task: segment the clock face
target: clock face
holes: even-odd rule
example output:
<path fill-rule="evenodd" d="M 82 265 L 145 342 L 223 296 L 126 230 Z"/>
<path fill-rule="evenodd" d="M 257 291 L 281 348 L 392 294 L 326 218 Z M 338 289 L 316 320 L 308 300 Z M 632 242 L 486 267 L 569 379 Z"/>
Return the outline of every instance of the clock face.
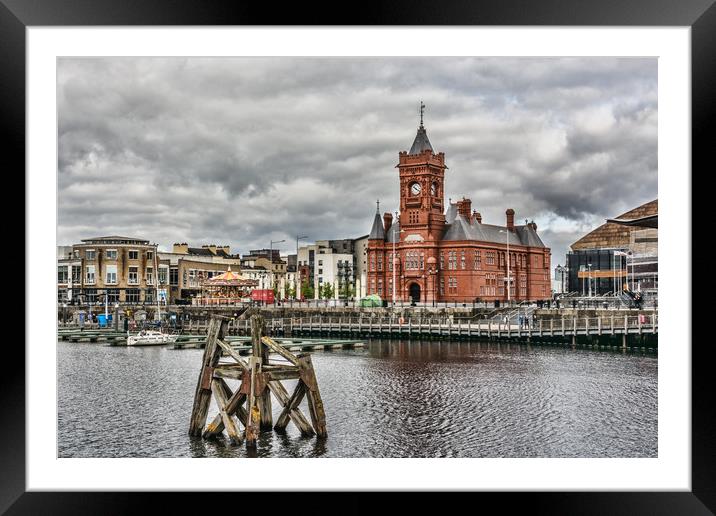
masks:
<path fill-rule="evenodd" d="M 411 195 L 416 196 L 420 194 L 421 190 L 420 184 L 418 183 L 413 183 L 410 188 Z"/>
<path fill-rule="evenodd" d="M 432 183 L 431 186 L 431 194 L 432 196 L 436 196 L 437 194 L 437 185 L 436 183 Z"/>

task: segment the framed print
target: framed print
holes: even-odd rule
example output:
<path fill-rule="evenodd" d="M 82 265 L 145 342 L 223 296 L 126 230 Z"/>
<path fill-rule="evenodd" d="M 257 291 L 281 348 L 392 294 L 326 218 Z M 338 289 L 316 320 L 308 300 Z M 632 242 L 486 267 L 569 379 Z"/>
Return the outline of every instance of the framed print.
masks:
<path fill-rule="evenodd" d="M 559 2 L 425 5 L 401 3 L 364 9 L 348 22 L 328 11 L 315 19 L 302 9 L 276 10 L 239 4 L 149 3 L 138 9 L 101 2 L 77 10 L 71 2 L 1 3 L 4 134 L 26 175 L 26 354 L 8 346 L 8 372 L 4 375 L 1 508 L 9 514 L 76 511 L 135 510 L 147 501 L 114 491 L 507 491 L 541 512 L 708 514 L 714 509 L 710 350 L 692 340 L 692 272 L 709 254 L 692 252 L 691 189 L 712 153 L 716 7 L 707 1 L 614 4 L 575 3 L 568 11 Z"/>

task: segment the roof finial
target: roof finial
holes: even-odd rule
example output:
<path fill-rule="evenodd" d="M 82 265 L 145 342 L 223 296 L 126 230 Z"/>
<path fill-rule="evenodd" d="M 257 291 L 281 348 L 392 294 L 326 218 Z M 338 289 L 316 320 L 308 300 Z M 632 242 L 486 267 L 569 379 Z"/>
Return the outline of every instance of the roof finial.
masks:
<path fill-rule="evenodd" d="M 379 198 L 376 202 L 377 206 L 377 209 L 376 213 L 380 214 L 379 202 L 380 204 Z"/>
<path fill-rule="evenodd" d="M 420 104 L 420 127 L 423 128 L 423 116 L 425 105 L 421 99 Z"/>

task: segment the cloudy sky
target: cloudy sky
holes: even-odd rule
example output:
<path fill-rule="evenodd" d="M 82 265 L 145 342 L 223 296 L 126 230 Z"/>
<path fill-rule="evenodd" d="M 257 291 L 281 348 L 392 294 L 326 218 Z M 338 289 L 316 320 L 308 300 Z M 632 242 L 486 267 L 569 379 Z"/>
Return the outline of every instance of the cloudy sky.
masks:
<path fill-rule="evenodd" d="M 409 149 L 417 130 L 419 100 L 426 102 L 425 125 L 434 150 L 447 154 L 446 197 L 470 197 L 486 223 L 503 224 L 507 207 L 515 209 L 517 221 L 534 220 L 545 243 L 552 248 L 553 264 L 562 263 L 568 245 L 605 220 L 657 197 L 657 59 L 609 58 L 65 58 L 58 60 L 58 245 L 70 244 L 89 237 L 114 234 L 146 238 L 169 250 L 173 242 L 229 244 L 237 253 L 268 246 L 270 240 L 288 240 L 274 247 L 294 253 L 296 234 L 318 239 L 357 237 L 369 232 L 378 197 L 383 211 L 394 211 L 398 205 L 397 152 Z"/>

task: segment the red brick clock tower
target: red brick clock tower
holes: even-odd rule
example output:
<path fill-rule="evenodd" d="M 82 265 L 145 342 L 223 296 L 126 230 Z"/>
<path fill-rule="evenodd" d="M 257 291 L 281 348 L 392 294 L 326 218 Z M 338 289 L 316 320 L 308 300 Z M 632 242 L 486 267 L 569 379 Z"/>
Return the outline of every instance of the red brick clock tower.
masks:
<path fill-rule="evenodd" d="M 416 137 L 409 152 L 400 152 L 398 165 L 400 181 L 400 207 L 401 241 L 408 237 L 408 241 L 418 241 L 417 234 L 425 241 L 436 241 L 441 238 L 445 228 L 444 201 L 444 174 L 446 169 L 444 152 L 434 153 L 423 124 L 423 104 L 421 104 L 421 120 Z"/>

